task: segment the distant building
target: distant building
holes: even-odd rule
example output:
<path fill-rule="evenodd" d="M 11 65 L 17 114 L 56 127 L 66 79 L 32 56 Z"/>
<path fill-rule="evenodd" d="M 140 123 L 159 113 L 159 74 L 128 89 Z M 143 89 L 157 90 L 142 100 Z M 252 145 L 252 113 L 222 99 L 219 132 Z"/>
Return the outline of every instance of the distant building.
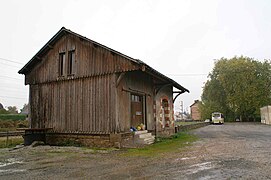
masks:
<path fill-rule="evenodd" d="M 191 116 L 192 120 L 201 120 L 201 115 L 199 107 L 200 105 L 200 101 L 199 100 L 195 100 L 194 102 L 190 107 L 191 112 Z"/>
<path fill-rule="evenodd" d="M 23 108 L 21 110 L 20 114 L 28 115 L 29 113 L 29 105 L 27 104 L 25 104 Z"/>
<path fill-rule="evenodd" d="M 270 109 L 271 111 L 271 106 L 270 105 L 260 108 L 261 118 L 261 123 L 266 124 L 271 124 L 271 113 Z"/>

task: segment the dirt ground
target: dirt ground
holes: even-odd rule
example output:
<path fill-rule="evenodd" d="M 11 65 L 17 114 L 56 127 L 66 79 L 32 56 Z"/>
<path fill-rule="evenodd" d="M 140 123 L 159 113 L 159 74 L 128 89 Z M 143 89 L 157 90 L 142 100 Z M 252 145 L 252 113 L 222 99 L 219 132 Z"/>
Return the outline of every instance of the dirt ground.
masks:
<path fill-rule="evenodd" d="M 165 154 L 161 157 L 129 157 L 121 156 L 123 150 L 102 151 L 96 152 L 92 149 L 72 147 L 53 147 L 47 146 L 29 147 L 25 147 L 13 150 L 5 149 L 0 149 L 0 179 L 271 179 L 271 126 L 251 123 L 229 123 L 222 125 L 211 125 L 191 131 L 191 132 L 199 137 L 199 140 L 191 145 L 181 149 L 177 152 Z"/>

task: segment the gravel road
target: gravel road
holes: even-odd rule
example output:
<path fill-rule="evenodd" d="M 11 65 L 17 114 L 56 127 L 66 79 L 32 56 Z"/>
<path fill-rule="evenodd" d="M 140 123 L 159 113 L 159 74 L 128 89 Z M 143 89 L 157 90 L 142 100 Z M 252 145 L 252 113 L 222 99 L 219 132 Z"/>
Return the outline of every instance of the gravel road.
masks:
<path fill-rule="evenodd" d="M 181 149 L 177 152 L 165 154 L 163 157 L 156 158 L 136 157 L 127 157 L 119 156 L 123 151 L 102 151 L 95 153 L 91 150 L 86 148 L 68 147 L 60 147 L 40 146 L 32 148 L 26 147 L 15 150 L 0 149 L 0 179 L 271 179 L 271 126 L 254 123 L 227 123 L 223 125 L 211 125 L 191 131 L 189 132 L 198 136 L 199 140 L 190 146 Z"/>

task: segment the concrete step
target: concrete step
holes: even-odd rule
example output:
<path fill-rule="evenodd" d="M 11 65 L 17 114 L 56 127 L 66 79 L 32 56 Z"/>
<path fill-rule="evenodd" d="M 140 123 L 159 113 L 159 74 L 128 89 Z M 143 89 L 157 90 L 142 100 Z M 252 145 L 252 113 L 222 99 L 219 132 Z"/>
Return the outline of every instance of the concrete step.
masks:
<path fill-rule="evenodd" d="M 150 143 L 154 143 L 155 139 L 154 137 L 147 137 L 149 138 L 139 139 L 137 141 L 138 143 L 147 144 L 145 143 L 149 144 Z"/>
<path fill-rule="evenodd" d="M 144 134 L 149 132 L 146 130 L 142 130 L 144 131 L 135 131 L 135 135 Z"/>
<path fill-rule="evenodd" d="M 152 137 L 152 134 L 150 133 L 144 133 L 146 134 L 142 134 L 136 135 L 140 138 L 145 138 Z"/>
<path fill-rule="evenodd" d="M 135 137 L 135 142 L 138 144 L 146 145 L 153 144 L 155 140 L 155 138 L 150 132 L 149 134 L 147 130 L 143 130 L 145 131 L 136 131 L 135 134 L 134 139 Z"/>
<path fill-rule="evenodd" d="M 138 139 L 144 141 L 150 140 L 154 140 L 155 138 L 151 136 L 152 137 L 143 138 Z"/>
<path fill-rule="evenodd" d="M 154 143 L 154 141 L 144 141 L 146 142 L 144 143 L 149 145 Z"/>
<path fill-rule="evenodd" d="M 147 140 L 139 142 L 141 144 L 153 144 L 154 142 L 154 140 L 150 139 L 151 140 Z"/>

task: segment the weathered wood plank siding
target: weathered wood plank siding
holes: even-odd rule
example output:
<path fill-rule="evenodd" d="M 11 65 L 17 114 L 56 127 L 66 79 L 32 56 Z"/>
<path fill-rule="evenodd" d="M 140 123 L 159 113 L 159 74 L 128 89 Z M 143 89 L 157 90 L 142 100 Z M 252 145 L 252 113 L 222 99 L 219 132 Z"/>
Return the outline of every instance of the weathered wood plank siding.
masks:
<path fill-rule="evenodd" d="M 112 86 L 116 85 L 111 81 L 115 81 L 115 74 L 98 76 L 88 78 L 63 81 L 52 83 L 47 83 L 30 86 L 31 122 L 31 128 L 52 128 L 57 132 L 100 132 L 107 133 L 117 131 L 115 124 L 115 98 L 114 94 L 116 89 Z"/>
<path fill-rule="evenodd" d="M 77 133 L 75 136 L 81 133 L 92 134 L 104 134 L 102 136 L 112 137 L 114 139 L 113 133 L 125 132 L 129 131 L 131 125 L 136 126 L 137 123 L 144 122 L 148 130 L 160 134 L 169 135 L 174 132 L 173 105 L 173 86 L 179 89 L 183 92 L 188 91 L 179 84 L 155 70 L 140 60 L 136 60 L 107 47 L 66 29 L 63 27 L 60 31 L 47 42 L 41 49 L 18 73 L 25 74 L 25 84 L 30 86 L 30 91 L 29 96 L 31 128 L 53 128 L 53 134 L 58 135 L 62 133 Z M 131 102 L 131 94 L 136 95 L 134 99 Z"/>
<path fill-rule="evenodd" d="M 139 71 L 134 71 L 132 72 L 127 72 L 119 85 L 118 90 L 118 97 L 119 101 L 118 105 L 119 105 L 118 111 L 119 117 L 118 117 L 120 124 L 120 129 L 123 131 L 128 131 L 131 126 L 131 94 L 137 94 L 143 96 L 143 100 L 147 99 L 146 100 L 146 104 L 144 101 L 144 103 L 146 106 L 146 111 L 145 113 L 145 108 L 143 108 L 144 118 L 146 118 L 147 126 L 148 130 L 154 130 L 155 126 L 154 127 L 155 124 L 153 114 L 154 89 L 154 86 L 152 78 L 143 72 Z"/>
<path fill-rule="evenodd" d="M 116 113 L 116 90 L 115 85 L 116 77 L 116 73 L 124 71 L 131 71 L 139 68 L 138 64 L 128 60 L 123 57 L 104 48 L 70 34 L 62 36 L 50 51 L 40 57 L 40 61 L 26 76 L 26 84 L 30 84 L 31 128 L 52 128 L 56 131 L 61 132 L 111 132 L 115 132 L 119 131 L 119 121 L 115 118 L 119 117 Z M 67 66 L 65 66 L 63 77 L 59 77 L 59 53 L 65 52 L 66 62 L 68 59 L 68 51 L 75 50 L 75 74 L 71 76 L 67 75 Z"/>
<path fill-rule="evenodd" d="M 128 60 L 121 56 L 112 52 L 107 49 L 98 46 L 92 43 L 75 36 L 68 34 L 60 39 L 53 47 L 49 52 L 40 57 L 40 63 L 32 69 L 30 73 L 26 74 L 25 84 L 30 84 L 45 83 L 64 79 L 59 77 L 59 53 L 66 52 L 66 61 L 68 56 L 68 51 L 75 50 L 75 73 L 73 78 L 87 77 L 114 73 L 118 72 L 129 71 L 135 70 L 140 68 L 137 64 L 133 62 Z M 67 76 L 66 71 L 64 71 L 64 76 Z"/>

